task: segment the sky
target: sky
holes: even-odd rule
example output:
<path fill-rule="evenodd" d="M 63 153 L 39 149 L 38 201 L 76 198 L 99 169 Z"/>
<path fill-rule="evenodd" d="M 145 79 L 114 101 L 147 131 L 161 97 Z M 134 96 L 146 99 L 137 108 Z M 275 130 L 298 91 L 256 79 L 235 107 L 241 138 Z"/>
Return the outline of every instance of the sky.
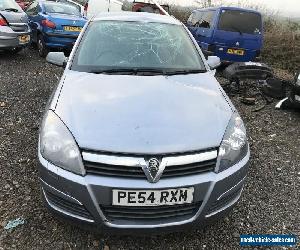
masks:
<path fill-rule="evenodd" d="M 264 6 L 269 9 L 274 11 L 283 16 L 296 18 L 294 17 L 296 17 L 300 18 L 300 0 L 210 0 L 213 2 L 211 3 L 218 2 L 222 2 L 225 4 L 238 5 L 239 2 L 245 2 L 256 5 L 260 5 Z M 169 3 L 178 4 L 183 6 L 187 6 L 191 5 L 196 4 L 196 0 L 160 0 L 161 2 L 165 2 Z M 204 0 L 199 0 L 197 1 L 201 2 Z"/>
<path fill-rule="evenodd" d="M 274 9 L 275 11 L 279 11 L 280 14 L 285 16 L 289 16 L 296 17 L 300 18 L 300 0 L 252 0 L 253 2 L 258 3 L 258 4 L 263 2 L 266 6 L 266 7 Z"/>

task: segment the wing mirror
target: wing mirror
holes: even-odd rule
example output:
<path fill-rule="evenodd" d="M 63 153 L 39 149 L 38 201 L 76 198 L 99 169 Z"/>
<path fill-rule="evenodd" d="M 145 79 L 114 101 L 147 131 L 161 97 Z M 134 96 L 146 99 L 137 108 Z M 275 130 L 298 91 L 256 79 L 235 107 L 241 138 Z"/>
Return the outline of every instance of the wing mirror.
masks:
<path fill-rule="evenodd" d="M 65 57 L 65 56 L 63 52 L 52 52 L 48 53 L 48 54 L 46 58 L 46 60 L 48 63 L 56 65 L 56 66 L 65 67 L 67 63 L 67 59 L 69 58 Z"/>
<path fill-rule="evenodd" d="M 215 69 L 221 65 L 221 61 L 219 57 L 215 56 L 208 56 L 207 62 L 211 70 L 212 68 L 212 70 Z"/>

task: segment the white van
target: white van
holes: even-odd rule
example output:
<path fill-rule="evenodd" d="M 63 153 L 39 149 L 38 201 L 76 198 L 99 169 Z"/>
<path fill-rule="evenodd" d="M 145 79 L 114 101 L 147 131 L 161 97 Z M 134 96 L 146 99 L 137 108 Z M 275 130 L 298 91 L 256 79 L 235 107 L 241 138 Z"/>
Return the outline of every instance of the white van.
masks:
<path fill-rule="evenodd" d="M 115 0 L 88 0 L 88 1 L 85 5 L 84 10 L 85 8 L 85 15 L 88 19 L 97 14 L 101 12 L 117 12 L 122 11 L 122 9 L 123 3 L 119 1 Z"/>

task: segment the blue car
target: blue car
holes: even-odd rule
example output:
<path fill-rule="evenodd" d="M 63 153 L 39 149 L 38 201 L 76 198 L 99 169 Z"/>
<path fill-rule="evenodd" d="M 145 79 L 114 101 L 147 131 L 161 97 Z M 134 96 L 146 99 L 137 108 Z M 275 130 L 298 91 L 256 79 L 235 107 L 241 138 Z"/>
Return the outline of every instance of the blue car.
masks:
<path fill-rule="evenodd" d="M 218 7 L 216 8 L 210 8 L 195 10 L 192 13 L 187 22 L 187 26 L 191 32 L 204 53 L 206 55 L 214 55 L 220 57 L 223 62 L 240 62 L 255 61 L 259 57 L 263 43 L 263 26 L 262 17 L 260 13 L 256 11 L 232 7 Z"/>
<path fill-rule="evenodd" d="M 29 24 L 32 30 L 32 42 L 36 44 L 38 49 L 39 54 L 42 58 L 46 56 L 50 50 L 61 50 L 70 51 L 87 20 L 81 14 L 79 9 L 73 5 L 64 2 L 44 1 L 35 1 L 27 8 L 26 12 L 29 18 Z"/>

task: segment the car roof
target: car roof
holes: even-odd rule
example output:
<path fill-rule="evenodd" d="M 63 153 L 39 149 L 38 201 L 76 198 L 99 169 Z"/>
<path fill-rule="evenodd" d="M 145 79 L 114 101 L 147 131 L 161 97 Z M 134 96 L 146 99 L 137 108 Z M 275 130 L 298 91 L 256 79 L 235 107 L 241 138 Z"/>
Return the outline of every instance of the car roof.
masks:
<path fill-rule="evenodd" d="M 171 16 L 155 14 L 151 13 L 143 12 L 134 12 L 125 11 L 121 12 L 112 12 L 100 13 L 93 18 L 94 21 L 102 20 L 109 21 L 107 20 L 116 21 L 122 21 L 126 22 L 130 21 L 135 22 L 147 22 L 164 23 L 168 24 L 181 25 L 181 22 L 175 18 Z"/>
<path fill-rule="evenodd" d="M 222 6 L 218 6 L 220 7 L 215 7 L 207 8 L 197 9 L 193 11 L 201 11 L 216 10 L 235 10 L 239 11 L 252 12 L 260 14 L 260 12 L 252 9 L 242 8 L 238 7 Z"/>
<path fill-rule="evenodd" d="M 39 0 L 39 2 L 38 0 L 39 4 L 50 3 L 57 3 L 61 4 L 70 3 L 70 1 L 68 0 L 61 0 L 55 1 L 57 0 Z M 74 4 L 81 5 L 77 3 L 78 2 L 73 1 Z"/>

